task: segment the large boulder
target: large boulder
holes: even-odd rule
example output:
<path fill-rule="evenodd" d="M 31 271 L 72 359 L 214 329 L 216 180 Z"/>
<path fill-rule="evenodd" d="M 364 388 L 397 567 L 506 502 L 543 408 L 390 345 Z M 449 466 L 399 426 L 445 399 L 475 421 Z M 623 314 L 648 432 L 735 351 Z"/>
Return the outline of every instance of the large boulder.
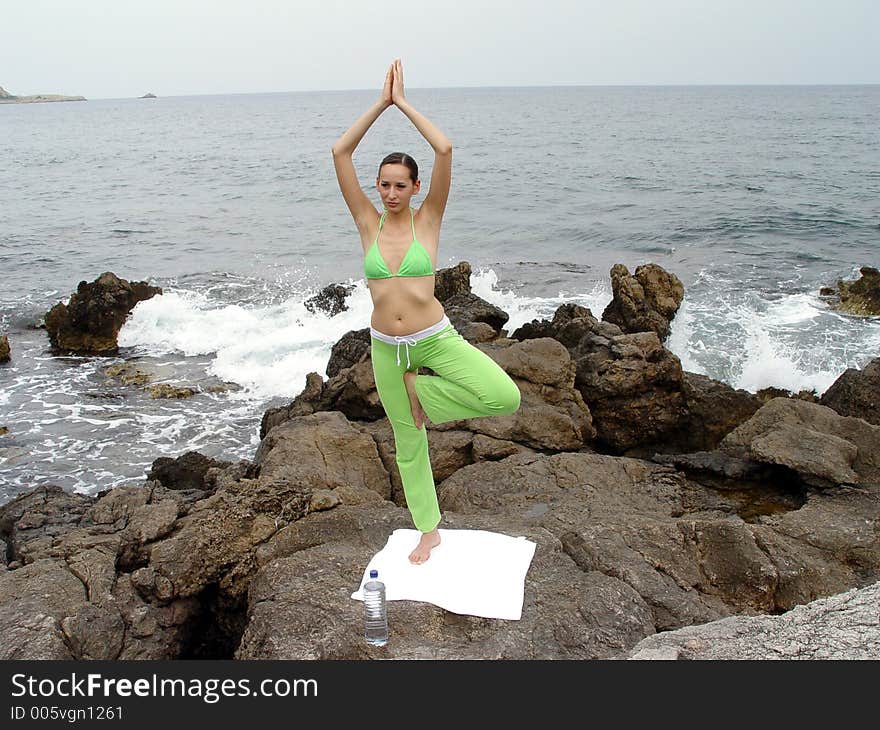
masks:
<path fill-rule="evenodd" d="M 841 416 L 830 408 L 798 399 L 775 398 L 760 408 L 753 417 L 738 427 L 723 439 L 719 448 L 726 454 L 759 462 L 782 465 L 797 473 L 805 483 L 819 487 L 862 484 L 880 484 L 880 426 L 874 426 L 861 419 Z"/>
<path fill-rule="evenodd" d="M 553 337 L 567 348 L 576 364 L 576 385 L 591 413 L 598 440 L 604 447 L 616 453 L 624 453 L 633 448 L 657 444 L 684 426 L 688 415 L 683 392 L 683 374 L 679 359 L 664 348 L 654 332 L 625 334 L 614 324 L 598 321 L 587 308 L 567 305 L 557 310 L 552 321 L 534 321 L 516 330 L 512 336 L 516 338 Z"/>
<path fill-rule="evenodd" d="M 632 276 L 623 264 L 615 264 L 610 271 L 613 295 L 612 301 L 608 304 L 602 315 L 603 320 L 618 325 L 624 333 L 653 332 L 664 341 L 669 332 L 670 323 L 681 304 L 684 294 L 683 284 L 675 275 L 668 272 L 658 265 L 652 263 L 638 266 Z"/>
<path fill-rule="evenodd" d="M 118 351 L 117 335 L 131 310 L 140 302 L 162 293 L 162 288 L 150 286 L 145 282 L 131 282 L 121 279 L 111 272 L 105 272 L 93 282 L 81 281 L 68 304 L 59 302 L 45 315 L 45 324 L 52 346 L 57 350 L 82 354 L 115 355 Z"/>
<path fill-rule="evenodd" d="M 831 408 L 841 415 L 861 418 L 875 425 L 880 425 L 880 358 L 874 358 L 861 370 L 851 368 L 846 370 L 825 392 L 819 400 L 820 404 Z"/>

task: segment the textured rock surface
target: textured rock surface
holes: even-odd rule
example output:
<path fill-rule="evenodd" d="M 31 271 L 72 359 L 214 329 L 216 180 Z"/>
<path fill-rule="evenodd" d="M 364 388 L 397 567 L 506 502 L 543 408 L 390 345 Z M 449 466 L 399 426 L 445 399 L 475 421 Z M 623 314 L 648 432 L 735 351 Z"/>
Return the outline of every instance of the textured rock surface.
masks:
<path fill-rule="evenodd" d="M 731 617 L 705 624 L 653 635 L 641 641 L 630 653 L 629 658 L 637 660 L 667 659 L 744 660 L 803 659 L 826 660 L 876 660 L 880 655 L 880 621 L 877 608 L 880 603 L 880 582 L 863 588 L 851 590 L 795 608 L 782 616 Z"/>
<path fill-rule="evenodd" d="M 880 272 L 876 268 L 865 266 L 860 269 L 860 278 L 854 281 L 839 280 L 837 284 L 839 301 L 836 306 L 838 310 L 851 314 L 873 316 L 880 315 Z"/>
<path fill-rule="evenodd" d="M 848 369 L 821 395 L 820 404 L 831 408 L 841 415 L 861 418 L 875 425 L 880 425 L 880 358 L 874 358 L 862 369 Z"/>
<path fill-rule="evenodd" d="M 58 303 L 45 316 L 46 327 L 52 346 L 59 350 L 87 354 L 112 355 L 118 351 L 117 335 L 128 315 L 137 303 L 162 293 L 161 288 L 151 286 L 144 282 L 131 282 L 121 279 L 110 272 L 105 272 L 92 283 L 81 281 L 68 304 Z"/>
<path fill-rule="evenodd" d="M 681 304 L 684 294 L 683 283 L 675 276 L 654 263 L 638 266 L 632 276 L 624 265 L 620 264 L 613 266 L 610 273 L 613 293 L 613 298 L 602 314 L 602 320 L 616 324 L 624 333 L 653 332 L 663 341 L 669 333 L 670 323 Z"/>
<path fill-rule="evenodd" d="M 9 362 L 11 353 L 7 335 L 2 335 L 0 338 L 0 363 Z"/>
<path fill-rule="evenodd" d="M 796 471 L 803 480 L 820 487 L 841 484 L 880 484 L 880 426 L 874 426 L 859 418 L 845 417 L 824 406 L 797 399 L 775 398 L 763 406 L 748 420 L 723 439 L 719 449 L 728 454 L 761 462 L 779 464 Z"/>

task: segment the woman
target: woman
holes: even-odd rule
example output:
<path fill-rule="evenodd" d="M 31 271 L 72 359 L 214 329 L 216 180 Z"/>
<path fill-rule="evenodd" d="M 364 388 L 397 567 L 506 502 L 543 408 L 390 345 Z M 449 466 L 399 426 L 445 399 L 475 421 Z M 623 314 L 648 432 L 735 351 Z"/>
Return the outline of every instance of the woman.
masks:
<path fill-rule="evenodd" d="M 437 252 L 441 222 L 448 197 L 451 178 L 452 145 L 448 138 L 405 99 L 401 61 L 395 60 L 387 72 L 381 96 L 331 148 L 340 189 L 361 235 L 365 272 L 374 307 L 371 319 L 371 355 L 377 391 L 394 432 L 396 459 L 410 514 L 422 537 L 408 558 L 415 564 L 423 564 L 440 541 L 438 529 L 440 513 L 429 457 L 425 418 L 434 423 L 515 412 L 519 407 L 520 393 L 514 382 L 491 358 L 464 340 L 450 323 L 434 293 Z M 415 160 L 401 152 L 388 155 L 380 164 L 375 186 L 385 209 L 381 216 L 364 193 L 357 179 L 351 156 L 362 138 L 381 113 L 394 104 L 405 115 L 433 148 L 435 156 L 429 192 L 416 212 L 410 206 L 421 185 Z M 419 367 L 430 368 L 436 376 L 417 375 Z"/>

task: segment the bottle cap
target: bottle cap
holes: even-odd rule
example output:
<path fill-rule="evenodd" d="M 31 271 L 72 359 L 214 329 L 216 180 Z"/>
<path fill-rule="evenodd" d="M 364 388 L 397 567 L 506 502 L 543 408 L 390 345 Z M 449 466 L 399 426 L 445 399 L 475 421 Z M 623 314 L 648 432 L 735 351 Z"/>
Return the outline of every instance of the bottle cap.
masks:
<path fill-rule="evenodd" d="M 378 571 L 374 569 L 370 569 L 370 578 L 375 580 L 378 576 Z"/>

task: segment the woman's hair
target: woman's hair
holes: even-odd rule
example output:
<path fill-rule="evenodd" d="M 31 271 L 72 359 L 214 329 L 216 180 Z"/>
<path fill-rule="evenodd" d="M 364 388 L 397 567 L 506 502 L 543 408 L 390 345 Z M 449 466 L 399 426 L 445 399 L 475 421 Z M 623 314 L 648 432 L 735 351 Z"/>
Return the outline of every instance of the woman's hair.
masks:
<path fill-rule="evenodd" d="M 412 182 L 415 183 L 418 179 L 418 166 L 414 159 L 405 153 L 396 152 L 388 155 L 382 160 L 379 166 L 379 176 L 381 173 L 381 168 L 387 164 L 403 164 L 409 169 Z"/>

